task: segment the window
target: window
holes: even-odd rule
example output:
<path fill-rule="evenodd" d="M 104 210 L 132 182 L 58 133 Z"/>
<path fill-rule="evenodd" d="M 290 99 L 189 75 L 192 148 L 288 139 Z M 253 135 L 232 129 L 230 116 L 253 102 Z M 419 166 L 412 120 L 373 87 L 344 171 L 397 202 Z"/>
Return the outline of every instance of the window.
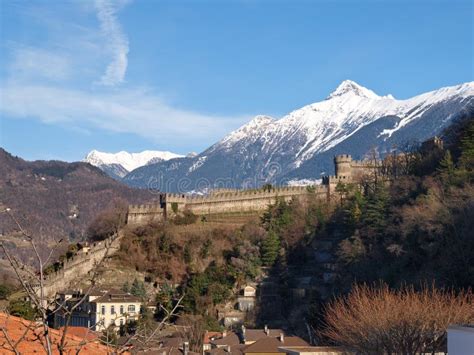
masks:
<path fill-rule="evenodd" d="M 104 305 L 101 307 L 101 313 L 104 314 L 106 313 L 106 309 Z"/>
<path fill-rule="evenodd" d="M 115 314 L 115 307 L 113 304 L 111 307 L 111 314 Z"/>
<path fill-rule="evenodd" d="M 135 305 L 129 305 L 128 308 L 128 312 L 135 312 Z"/>
<path fill-rule="evenodd" d="M 120 307 L 120 314 L 122 315 L 124 312 L 124 307 L 122 304 Z"/>

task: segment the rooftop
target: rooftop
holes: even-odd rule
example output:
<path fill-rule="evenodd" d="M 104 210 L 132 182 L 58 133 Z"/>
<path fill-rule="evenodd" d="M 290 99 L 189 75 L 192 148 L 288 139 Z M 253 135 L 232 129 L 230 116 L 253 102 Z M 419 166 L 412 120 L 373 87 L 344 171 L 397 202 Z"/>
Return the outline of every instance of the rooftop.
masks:
<path fill-rule="evenodd" d="M 278 353 L 280 347 L 287 346 L 310 346 L 307 342 L 300 338 L 295 336 L 287 336 L 289 337 L 284 337 L 283 341 L 278 337 L 268 337 L 260 339 L 254 343 L 248 346 L 244 349 L 245 354 L 258 353 Z"/>
<path fill-rule="evenodd" d="M 5 314 L 0 312 L 0 328 L 4 331 L 0 332 L 0 354 L 13 352 L 8 342 L 13 343 L 21 340 L 16 350 L 20 353 L 24 354 L 45 353 L 42 343 L 44 339 L 41 325 L 21 318 Z M 100 343 L 94 342 L 84 341 L 84 337 L 78 336 L 67 332 L 66 334 L 66 350 L 65 354 L 69 355 L 76 354 L 79 349 L 81 354 L 91 355 L 110 354 L 110 349 Z M 49 328 L 49 332 L 51 337 L 53 348 L 53 354 L 59 354 L 57 347 L 60 343 L 63 331 Z M 5 332 L 8 336 L 9 342 L 5 336 Z"/>

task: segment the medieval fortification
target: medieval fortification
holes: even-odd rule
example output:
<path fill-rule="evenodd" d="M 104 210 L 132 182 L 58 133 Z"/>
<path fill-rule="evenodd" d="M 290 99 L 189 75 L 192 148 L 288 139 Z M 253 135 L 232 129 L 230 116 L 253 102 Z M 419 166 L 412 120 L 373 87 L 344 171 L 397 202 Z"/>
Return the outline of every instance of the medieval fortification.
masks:
<path fill-rule="evenodd" d="M 311 194 L 319 199 L 329 201 L 334 195 L 336 187 L 339 182 L 346 183 L 359 183 L 363 178 L 375 174 L 381 164 L 374 160 L 353 160 L 350 155 L 339 155 L 334 158 L 335 170 L 335 175 L 324 177 L 321 185 L 307 186 L 281 187 L 264 190 L 217 190 L 205 196 L 197 196 L 182 194 L 175 194 L 161 193 L 160 202 L 152 205 L 133 205 L 129 206 L 127 222 L 132 225 L 145 223 L 153 220 L 157 221 L 172 218 L 178 214 L 189 211 L 198 216 L 208 216 L 224 214 L 236 214 L 257 213 L 263 211 L 271 204 L 275 204 L 278 199 L 288 201 L 294 198 L 300 198 Z"/>

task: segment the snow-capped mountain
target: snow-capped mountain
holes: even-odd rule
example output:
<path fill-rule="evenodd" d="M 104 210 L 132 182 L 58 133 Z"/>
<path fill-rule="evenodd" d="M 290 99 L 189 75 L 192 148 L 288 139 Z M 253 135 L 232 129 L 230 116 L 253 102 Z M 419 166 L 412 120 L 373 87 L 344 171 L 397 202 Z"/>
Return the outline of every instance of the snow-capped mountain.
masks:
<path fill-rule="evenodd" d="M 474 111 L 474 82 L 443 88 L 404 100 L 397 100 L 392 95 L 380 96 L 352 81 L 347 80 L 341 83 L 325 100 L 305 106 L 279 119 L 266 116 L 257 116 L 252 121 L 231 133 L 197 156 L 169 160 L 137 169 L 126 176 L 123 181 L 133 186 L 147 187 L 160 177 L 161 189 L 169 191 L 200 189 L 194 184 L 203 182 L 215 185 L 231 187 L 258 186 L 266 182 L 284 183 L 300 179 L 317 179 L 323 174 L 333 173 L 332 159 L 335 154 L 349 153 L 355 158 L 362 158 L 371 148 L 376 147 L 381 154 L 410 141 L 421 141 L 442 132 L 455 118 Z"/>
<path fill-rule="evenodd" d="M 124 151 L 116 153 L 108 153 L 92 150 L 84 159 L 83 161 L 100 168 L 102 170 L 114 178 L 120 179 L 133 170 L 142 166 L 181 157 L 180 155 L 166 151 L 151 151 L 147 150 L 139 153 L 131 153 Z"/>

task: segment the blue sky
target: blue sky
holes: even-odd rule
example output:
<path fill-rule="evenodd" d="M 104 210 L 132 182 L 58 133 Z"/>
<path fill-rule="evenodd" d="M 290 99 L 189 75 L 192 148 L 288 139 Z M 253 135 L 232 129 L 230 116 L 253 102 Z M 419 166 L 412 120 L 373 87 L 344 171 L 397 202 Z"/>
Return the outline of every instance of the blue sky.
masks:
<path fill-rule="evenodd" d="M 10 1 L 0 1 L 1 26 L 0 31 L 0 146 L 26 159 L 46 159 L 79 160 L 92 149 L 114 152 L 121 150 L 138 151 L 147 149 L 168 150 L 179 153 L 201 151 L 257 114 L 266 114 L 279 117 L 306 104 L 324 99 L 342 80 L 351 79 L 381 95 L 391 94 L 400 99 L 438 88 L 473 80 L 473 1 L 435 1 L 332 1 L 183 0 Z"/>

